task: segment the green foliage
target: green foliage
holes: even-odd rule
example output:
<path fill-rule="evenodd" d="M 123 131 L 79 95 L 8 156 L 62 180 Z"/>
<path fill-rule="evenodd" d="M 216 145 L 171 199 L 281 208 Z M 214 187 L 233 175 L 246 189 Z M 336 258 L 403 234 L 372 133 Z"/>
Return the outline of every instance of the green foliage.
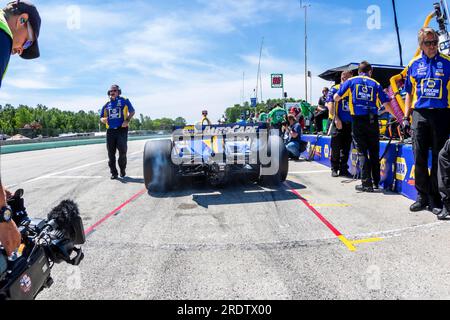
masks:
<path fill-rule="evenodd" d="M 72 132 L 75 133 L 82 133 L 95 132 L 99 131 L 100 116 L 96 112 L 92 111 L 87 112 L 82 110 L 77 112 L 67 111 L 62 111 L 56 108 L 48 109 L 46 106 L 38 104 L 35 109 L 25 105 L 20 105 L 16 108 L 9 104 L 4 105 L 0 105 L 0 132 L 9 135 L 14 135 L 20 133 L 20 129 L 33 127 L 36 135 L 50 136 L 58 136 L 59 134 Z M 138 117 L 133 118 L 129 125 L 130 130 L 144 130 L 148 131 L 171 130 L 172 126 L 185 126 L 186 120 L 180 117 L 174 120 L 166 118 L 153 120 L 149 117 L 142 114 Z M 100 127 L 103 132 L 106 128 L 102 124 Z"/>

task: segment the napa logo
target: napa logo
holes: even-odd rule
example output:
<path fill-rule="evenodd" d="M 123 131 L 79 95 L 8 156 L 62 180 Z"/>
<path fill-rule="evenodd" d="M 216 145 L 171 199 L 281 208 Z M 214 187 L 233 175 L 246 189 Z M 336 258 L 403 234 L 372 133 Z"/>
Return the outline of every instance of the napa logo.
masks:
<path fill-rule="evenodd" d="M 405 158 L 397 158 L 396 165 L 396 179 L 402 181 L 404 181 L 408 173 L 408 169 L 407 164 Z"/>
<path fill-rule="evenodd" d="M 433 80 L 429 80 L 427 84 L 428 88 L 433 89 L 436 87 L 436 82 Z"/>
<path fill-rule="evenodd" d="M 324 148 L 324 154 L 325 158 L 326 158 L 328 159 L 330 155 L 330 150 L 329 145 L 326 144 Z"/>

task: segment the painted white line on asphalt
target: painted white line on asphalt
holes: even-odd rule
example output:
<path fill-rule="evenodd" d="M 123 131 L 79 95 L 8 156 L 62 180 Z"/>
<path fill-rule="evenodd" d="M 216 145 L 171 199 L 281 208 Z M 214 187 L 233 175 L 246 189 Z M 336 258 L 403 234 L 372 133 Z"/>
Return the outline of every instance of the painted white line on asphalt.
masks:
<path fill-rule="evenodd" d="M 329 170 L 318 170 L 314 171 L 301 171 L 293 172 L 289 172 L 289 174 L 304 174 L 321 173 L 327 173 L 331 171 Z"/>
<path fill-rule="evenodd" d="M 43 179 L 79 179 L 103 179 L 106 177 L 98 176 L 47 176 L 42 178 Z"/>
<path fill-rule="evenodd" d="M 35 182 L 40 180 L 49 178 L 50 177 L 59 176 L 66 173 L 93 166 L 109 161 L 107 158 L 103 160 L 91 163 L 69 169 L 62 171 L 49 174 L 36 178 L 28 180 L 19 184 L 12 185 L 8 186 L 6 186 L 7 189 L 12 188 L 18 185 L 23 185 Z M 128 155 L 128 156 L 132 156 L 138 154 L 142 154 L 143 150 L 136 152 L 135 152 Z"/>
<path fill-rule="evenodd" d="M 409 227 L 384 231 L 375 232 L 363 234 L 356 235 L 352 236 L 348 236 L 349 239 L 358 238 L 365 238 L 370 237 L 381 236 L 385 238 L 390 238 L 395 237 L 402 236 L 403 233 L 408 232 L 415 231 L 423 229 L 427 229 L 439 226 L 444 224 L 447 223 L 443 221 L 441 222 L 437 222 Z"/>

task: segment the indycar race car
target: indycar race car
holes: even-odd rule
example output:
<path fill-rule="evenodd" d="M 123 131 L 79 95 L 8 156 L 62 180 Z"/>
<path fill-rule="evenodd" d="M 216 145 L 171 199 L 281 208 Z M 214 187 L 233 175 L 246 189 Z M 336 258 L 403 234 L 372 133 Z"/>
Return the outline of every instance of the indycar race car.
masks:
<path fill-rule="evenodd" d="M 191 126 L 174 128 L 171 139 L 148 141 L 145 146 L 143 166 L 145 185 L 149 191 L 164 192 L 169 190 L 176 185 L 180 177 L 194 177 L 201 176 L 206 177 L 212 186 L 222 186 L 235 177 L 244 178 L 251 182 L 260 182 L 266 185 L 278 185 L 286 180 L 289 167 L 288 153 L 278 130 L 269 130 L 266 124 L 257 124 L 241 125 L 235 124 L 231 125 Z"/>

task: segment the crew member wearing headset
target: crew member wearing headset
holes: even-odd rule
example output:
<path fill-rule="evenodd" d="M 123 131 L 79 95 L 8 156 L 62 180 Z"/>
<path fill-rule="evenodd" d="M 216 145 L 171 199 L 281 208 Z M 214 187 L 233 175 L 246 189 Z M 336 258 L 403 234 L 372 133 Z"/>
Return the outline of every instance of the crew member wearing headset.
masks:
<path fill-rule="evenodd" d="M 112 85 L 108 93 L 110 100 L 102 107 L 100 115 L 101 117 L 101 122 L 107 126 L 107 146 L 111 176 L 112 180 L 118 179 L 118 171 L 116 165 L 116 153 L 119 152 L 119 156 L 118 163 L 120 171 L 120 177 L 124 178 L 126 176 L 128 141 L 128 130 L 129 124 L 135 114 L 135 111 L 129 99 L 121 96 L 122 92 L 120 87 L 117 85 Z"/>
<path fill-rule="evenodd" d="M 415 167 L 415 184 L 418 194 L 417 201 L 410 207 L 410 211 L 416 212 L 428 209 L 432 211 L 442 209 L 442 202 L 439 192 L 437 175 L 438 169 L 438 157 L 449 136 L 450 130 L 450 57 L 438 52 L 439 36 L 436 31 L 431 28 L 424 28 L 419 31 L 418 39 L 422 54 L 412 60 L 408 67 L 408 71 L 405 86 L 406 94 L 404 127 L 410 127 L 409 119 L 412 114 L 412 130 Z M 430 148 L 432 152 L 432 166 L 430 175 L 428 167 Z"/>
<path fill-rule="evenodd" d="M 210 126 L 212 124 L 209 118 L 208 117 L 208 112 L 207 110 L 203 110 L 202 113 L 202 117 L 201 122 L 200 122 L 202 126 Z"/>
<path fill-rule="evenodd" d="M 18 54 L 25 59 L 34 59 L 40 56 L 39 46 L 37 40 L 39 36 L 41 21 L 39 14 L 35 6 L 26 1 L 14 1 L 9 3 L 3 10 L 0 10 L 0 88 L 2 84 L 2 80 L 6 73 L 11 54 Z M 6 199 L 9 194 L 3 187 L 0 174 L 0 243 L 4 248 L 8 256 L 20 245 L 21 237 L 14 222 L 11 217 L 12 213 L 11 208 L 8 207 Z"/>
<path fill-rule="evenodd" d="M 382 103 L 388 111 L 394 116 L 394 112 L 390 104 L 390 100 L 379 83 L 371 78 L 373 70 L 371 65 L 367 61 L 363 61 L 359 66 L 359 76 L 351 78 L 341 85 L 339 90 L 334 96 L 334 101 L 337 103 L 347 96 L 349 97 L 349 106 L 352 117 L 352 135 L 357 147 L 358 155 L 362 169 L 362 185 L 355 186 L 357 191 L 366 192 L 372 192 L 379 187 L 381 171 L 379 158 L 380 152 L 378 114 L 378 108 Z"/>

